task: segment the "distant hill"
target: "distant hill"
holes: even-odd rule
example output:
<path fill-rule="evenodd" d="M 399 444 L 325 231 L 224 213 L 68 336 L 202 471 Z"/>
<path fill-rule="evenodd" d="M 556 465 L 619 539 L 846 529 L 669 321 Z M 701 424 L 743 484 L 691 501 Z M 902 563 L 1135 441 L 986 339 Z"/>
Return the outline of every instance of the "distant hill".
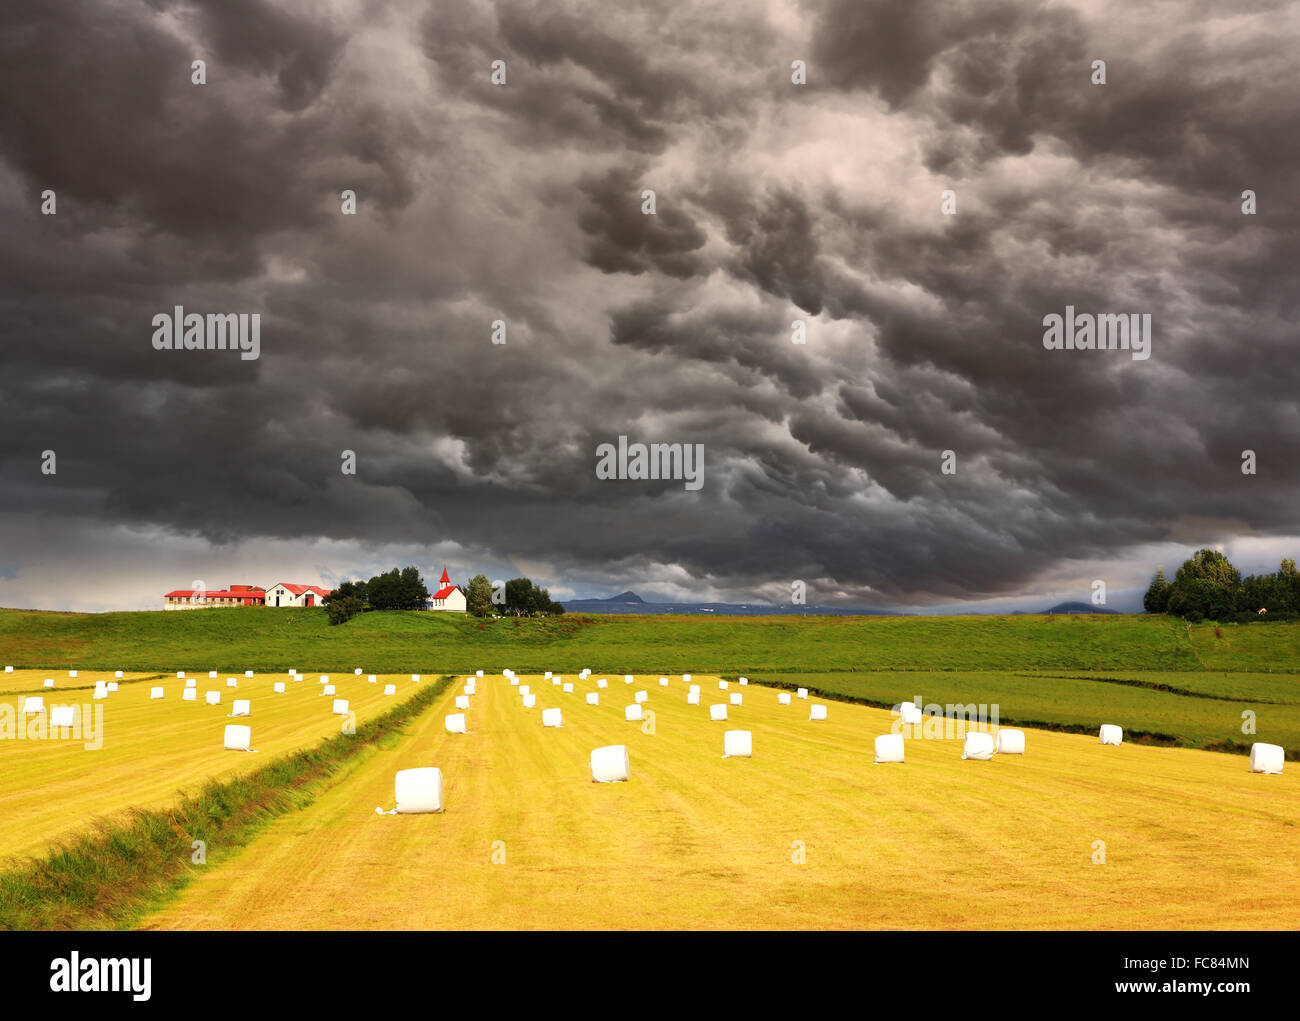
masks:
<path fill-rule="evenodd" d="M 1049 614 L 1078 614 L 1085 613 L 1108 614 L 1115 614 L 1121 612 L 1114 609 L 1096 606 L 1090 603 L 1078 601 L 1066 601 L 1058 604 L 1042 612 Z"/>
<path fill-rule="evenodd" d="M 782 605 L 774 606 L 764 604 L 702 603 L 679 602 L 669 603 L 648 602 L 633 591 L 628 590 L 610 597 L 562 600 L 567 613 L 630 614 L 715 614 L 748 616 L 795 615 L 895 615 L 897 611 L 876 609 Z"/>

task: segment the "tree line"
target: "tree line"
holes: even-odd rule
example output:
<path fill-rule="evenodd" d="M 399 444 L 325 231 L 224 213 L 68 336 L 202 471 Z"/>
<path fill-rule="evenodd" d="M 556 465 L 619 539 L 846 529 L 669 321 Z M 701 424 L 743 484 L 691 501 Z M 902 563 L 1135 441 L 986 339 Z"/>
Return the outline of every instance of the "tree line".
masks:
<path fill-rule="evenodd" d="M 364 612 L 391 610 L 426 610 L 431 595 L 415 566 L 380 573 L 366 581 L 344 581 L 322 600 L 331 624 L 341 624 Z M 564 614 L 564 607 L 550 598 L 548 590 L 539 587 L 526 577 L 508 580 L 499 594 L 485 575 L 478 574 L 465 586 L 456 586 L 466 596 L 467 612 L 478 617 L 497 615 L 532 616 Z"/>
<path fill-rule="evenodd" d="M 1202 548 L 1178 569 L 1171 583 L 1159 568 L 1144 597 L 1144 608 L 1151 613 L 1168 613 L 1191 621 L 1212 620 L 1221 622 L 1254 620 L 1263 617 L 1270 619 L 1293 619 L 1300 616 L 1300 576 L 1293 558 L 1284 558 L 1277 573 L 1242 576 L 1223 553 Z"/>

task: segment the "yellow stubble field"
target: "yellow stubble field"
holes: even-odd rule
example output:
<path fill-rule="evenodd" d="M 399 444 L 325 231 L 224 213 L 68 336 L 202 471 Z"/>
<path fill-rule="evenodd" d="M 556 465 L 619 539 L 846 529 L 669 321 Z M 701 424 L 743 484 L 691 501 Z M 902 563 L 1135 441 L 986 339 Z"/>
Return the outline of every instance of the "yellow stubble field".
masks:
<path fill-rule="evenodd" d="M 182 701 L 185 682 L 174 675 L 127 674 L 105 700 L 92 699 L 95 680 L 113 681 L 113 673 L 81 672 L 77 679 L 46 671 L 17 671 L 0 676 L 6 688 L 0 695 L 0 860 L 44 852 L 52 842 L 86 830 L 96 818 L 110 817 L 131 807 L 156 808 L 175 802 L 179 790 L 194 791 L 205 781 L 253 771 L 272 757 L 312 745 L 340 731 L 346 717 L 331 715 L 333 697 L 321 696 L 320 674 L 311 674 L 296 683 L 286 674 L 234 675 L 237 687 L 227 687 L 228 673 L 211 680 L 204 671 L 196 679 L 197 701 Z M 338 698 L 346 698 L 358 724 L 418 690 L 409 675 L 378 676 L 376 685 L 350 673 L 330 676 Z M 225 724 L 250 725 L 255 754 L 224 750 Z M 48 726 L 50 709 L 57 704 L 77 707 L 78 729 L 54 731 Z M 22 714 L 26 696 L 44 698 L 45 719 Z M 251 716 L 230 718 L 235 698 L 250 700 Z M 206 705 L 207 691 L 220 692 L 220 705 Z M 164 688 L 163 700 L 150 699 L 155 685 Z M 396 684 L 396 695 L 383 696 L 385 683 Z M 56 681 L 54 690 L 41 687 L 46 676 Z M 276 681 L 286 684 L 283 695 L 273 692 Z"/>
<path fill-rule="evenodd" d="M 1295 773 L 1251 775 L 1242 756 L 1131 745 L 1103 748 L 1094 737 L 1028 730 L 1027 755 L 963 762 L 960 739 L 911 739 L 902 764 L 873 765 L 872 741 L 894 723 L 887 711 L 830 702 L 827 721 L 809 721 L 809 701 L 778 705 L 776 690 L 749 684 L 727 723 L 709 721 L 708 704 L 728 701 L 714 677 L 697 676 L 702 705 L 688 706 L 685 682 L 609 675 L 606 689 L 571 675 L 571 695 L 539 677 L 520 678 L 539 695 L 536 709 L 523 709 L 517 690 L 500 676 L 484 677 L 471 701 L 468 735 L 446 734 L 443 721 L 462 685 L 457 683 L 389 749 L 367 751 L 362 762 L 308 808 L 275 820 L 239 855 L 202 870 L 178 898 L 146 921 L 146 928 L 397 929 L 705 928 L 1134 929 L 1296 928 L 1300 923 L 1300 791 Z M 395 771 L 430 764 L 443 769 L 446 812 L 436 815 L 378 816 L 375 807 L 392 808 Z M 631 782 L 591 783 L 588 753 L 606 743 L 628 745 Z M 722 759 L 723 731 L 751 730 L 753 759 Z M 644 687 L 654 726 L 623 721 L 624 706 Z M 561 706 L 564 728 L 542 728 L 541 710 Z M 584 704 L 590 691 L 600 691 L 600 707 Z"/>

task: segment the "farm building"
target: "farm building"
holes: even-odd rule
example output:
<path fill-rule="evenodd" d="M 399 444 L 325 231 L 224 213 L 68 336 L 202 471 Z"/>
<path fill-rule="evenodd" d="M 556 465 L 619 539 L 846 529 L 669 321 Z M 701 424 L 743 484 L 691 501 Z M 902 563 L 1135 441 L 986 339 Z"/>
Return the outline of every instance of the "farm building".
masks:
<path fill-rule="evenodd" d="M 427 609 L 431 611 L 456 612 L 465 613 L 467 609 L 465 594 L 451 582 L 447 571 L 444 567 L 437 591 L 432 594 L 427 604 Z"/>
<path fill-rule="evenodd" d="M 321 605 L 322 599 L 332 591 L 315 585 L 300 585 L 289 583 L 278 583 L 266 591 L 265 605 L 275 607 L 309 607 Z"/>
<path fill-rule="evenodd" d="M 206 608 L 262 605 L 266 604 L 266 591 L 258 586 L 242 585 L 230 585 L 228 589 L 211 591 L 201 589 L 177 590 L 167 593 L 164 597 L 164 610 L 190 610 Z"/>

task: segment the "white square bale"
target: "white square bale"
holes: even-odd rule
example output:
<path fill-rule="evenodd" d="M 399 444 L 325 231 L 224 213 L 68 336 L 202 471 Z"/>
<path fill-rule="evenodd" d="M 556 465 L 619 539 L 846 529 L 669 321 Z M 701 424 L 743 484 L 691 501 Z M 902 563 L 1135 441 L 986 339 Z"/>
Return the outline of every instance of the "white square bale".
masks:
<path fill-rule="evenodd" d="M 551 727 L 558 728 L 562 727 L 562 710 L 559 708 L 548 708 L 543 710 L 542 715 L 542 725 L 545 727 Z"/>
<path fill-rule="evenodd" d="M 643 713 L 641 703 L 635 703 L 625 707 L 625 721 L 638 722 L 643 720 Z"/>
<path fill-rule="evenodd" d="M 997 731 L 995 749 L 998 754 L 1016 754 L 1023 755 L 1025 751 L 1025 735 L 1022 730 L 1007 728 L 1002 728 Z"/>
<path fill-rule="evenodd" d="M 395 776 L 395 811 L 399 814 L 427 814 L 443 812 L 442 779 L 441 771 L 436 766 L 399 770 Z"/>
<path fill-rule="evenodd" d="M 960 757 L 964 760 L 989 761 L 993 758 L 995 745 L 993 736 L 985 732 L 971 731 L 964 735 L 963 755 Z"/>
<path fill-rule="evenodd" d="M 904 762 L 905 745 L 903 737 L 898 734 L 876 736 L 874 743 L 874 757 L 875 764 Z"/>
<path fill-rule="evenodd" d="M 232 708 L 231 717 L 251 716 L 251 700 L 245 699 L 235 699 L 232 703 Z"/>
<path fill-rule="evenodd" d="M 1250 772 L 1277 775 L 1282 773 L 1285 759 L 1285 751 L 1282 746 L 1260 742 L 1252 743 L 1250 754 Z"/>
<path fill-rule="evenodd" d="M 1117 725 L 1108 724 L 1100 726 L 1100 744 L 1119 746 L 1122 742 L 1122 728 Z"/>
<path fill-rule="evenodd" d="M 164 699 L 164 687 L 151 687 L 150 696 L 150 700 L 159 700 Z"/>
<path fill-rule="evenodd" d="M 445 717 L 445 726 L 446 732 L 451 733 L 463 734 L 467 733 L 466 715 L 462 713 L 450 714 Z"/>
<path fill-rule="evenodd" d="M 734 692 L 729 695 L 729 701 L 731 705 L 739 706 L 743 704 L 743 694 L 738 692 Z"/>
<path fill-rule="evenodd" d="M 594 692 L 586 694 L 586 704 L 595 706 L 599 706 L 599 694 Z"/>
<path fill-rule="evenodd" d="M 344 716 L 348 715 L 349 709 L 349 701 L 345 699 L 336 699 L 333 700 L 331 714 Z"/>
<path fill-rule="evenodd" d="M 728 717 L 727 712 L 727 706 L 724 704 L 712 704 L 710 707 L 710 721 L 726 721 Z"/>
<path fill-rule="evenodd" d="M 224 738 L 224 749 L 248 752 L 251 751 L 251 727 L 244 725 L 232 725 L 225 725 Z"/>
<path fill-rule="evenodd" d="M 809 721 L 823 721 L 827 719 L 827 707 L 823 704 L 811 704 L 810 711 Z"/>
<path fill-rule="evenodd" d="M 205 694 L 205 702 L 209 705 L 216 705 L 220 704 L 221 698 L 221 693 L 218 691 L 207 691 Z"/>
<path fill-rule="evenodd" d="M 457 709 L 466 710 L 470 708 L 470 700 L 469 696 L 463 694 L 455 697 L 455 706 Z"/>
<path fill-rule="evenodd" d="M 630 759 L 626 745 L 621 745 L 599 747 L 593 750 L 590 756 L 590 765 L 593 782 L 609 783 L 614 782 L 627 782 L 630 778 Z"/>
<path fill-rule="evenodd" d="M 724 731 L 724 758 L 739 757 L 752 757 L 752 732 L 742 730 Z"/>

